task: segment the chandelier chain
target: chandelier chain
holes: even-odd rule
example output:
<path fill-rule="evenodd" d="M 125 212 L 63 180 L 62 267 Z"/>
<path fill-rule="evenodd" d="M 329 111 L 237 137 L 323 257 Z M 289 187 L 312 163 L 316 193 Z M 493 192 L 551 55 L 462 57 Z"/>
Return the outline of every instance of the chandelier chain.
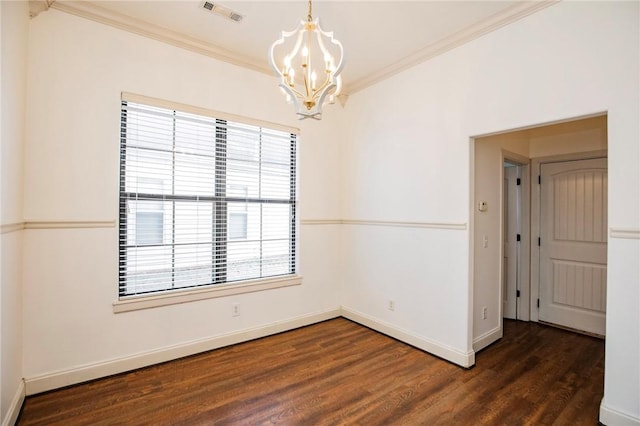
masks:
<path fill-rule="evenodd" d="M 308 16 L 307 18 L 308 22 L 312 22 L 313 18 L 312 17 L 312 0 L 309 0 L 308 5 Z"/>

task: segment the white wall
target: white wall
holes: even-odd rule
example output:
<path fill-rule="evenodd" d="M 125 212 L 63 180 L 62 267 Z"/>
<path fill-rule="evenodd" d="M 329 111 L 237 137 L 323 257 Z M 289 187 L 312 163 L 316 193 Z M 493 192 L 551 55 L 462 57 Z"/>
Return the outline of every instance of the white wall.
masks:
<path fill-rule="evenodd" d="M 471 137 L 608 111 L 609 197 L 609 221 L 611 229 L 630 229 L 631 239 L 609 238 L 608 304 L 604 416 L 624 416 L 640 421 L 640 369 L 638 344 L 640 339 L 638 256 L 640 221 L 639 128 L 639 4 L 635 2 L 562 2 L 395 76 L 350 97 L 346 109 L 349 126 L 345 143 L 345 218 L 447 224 L 470 223 Z M 415 230 L 407 223 L 405 227 L 387 226 L 384 230 L 366 225 L 345 226 L 346 268 L 345 307 L 372 318 L 384 327 L 401 329 L 432 343 L 463 353 L 472 351 L 473 329 L 473 280 L 469 273 L 470 250 L 469 243 L 473 229 Z M 384 301 L 391 297 L 397 301 L 395 312 L 387 312 Z"/>
<path fill-rule="evenodd" d="M 475 202 L 472 207 L 473 215 L 473 242 L 473 280 L 474 284 L 473 295 L 474 299 L 473 336 L 476 350 L 481 346 L 485 346 L 502 337 L 502 298 L 500 293 L 502 278 L 503 263 L 502 240 L 502 217 L 503 203 L 502 186 L 504 161 L 503 151 L 526 158 L 529 154 L 529 140 L 527 131 L 521 131 L 476 139 L 474 150 L 474 170 L 473 189 Z M 476 204 L 482 201 L 486 202 L 488 207 L 486 212 L 479 212 Z M 482 307 L 487 307 L 487 319 L 482 317 Z M 487 236 L 487 247 L 483 247 L 483 241 Z"/>
<path fill-rule="evenodd" d="M 1 227 L 0 240 L 0 372 L 0 422 L 13 423 L 18 413 L 20 403 L 23 396 L 22 377 L 22 303 L 21 290 L 22 232 L 19 226 L 11 226 L 22 222 L 22 173 L 25 112 L 26 72 L 26 56 L 28 36 L 28 8 L 26 2 L 0 2 L 1 75 L 0 79 L 1 115 L 0 184 L 0 223 Z"/>
<path fill-rule="evenodd" d="M 341 122 L 339 106 L 327 109 L 322 122 L 296 121 L 294 111 L 284 100 L 274 82 L 274 78 L 51 9 L 31 21 L 30 36 L 27 111 L 28 126 L 25 153 L 25 200 L 24 343 L 24 374 L 29 392 L 31 383 L 37 383 L 36 391 L 86 378 L 89 374 L 117 369 L 133 357 L 165 351 L 248 330 L 277 325 L 287 321 L 303 322 L 338 313 L 340 235 L 338 226 L 305 224 L 306 219 L 333 219 L 339 216 L 340 147 Z M 118 248 L 116 227 L 104 223 L 94 228 L 91 223 L 118 220 L 119 125 L 121 90 L 301 128 L 299 148 L 300 198 L 300 272 L 304 277 L 303 285 L 126 313 L 113 314 L 112 303 L 117 300 Z M 241 316 L 231 317 L 231 304 L 241 303 Z M 73 222 L 69 224 L 50 225 L 43 222 Z"/>

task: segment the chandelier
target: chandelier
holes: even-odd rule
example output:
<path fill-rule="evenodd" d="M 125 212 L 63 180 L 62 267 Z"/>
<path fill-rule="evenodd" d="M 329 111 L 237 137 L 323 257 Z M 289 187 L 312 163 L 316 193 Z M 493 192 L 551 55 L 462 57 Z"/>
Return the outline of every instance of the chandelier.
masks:
<path fill-rule="evenodd" d="M 334 103 L 341 90 L 342 83 L 340 73 L 343 67 L 343 48 L 341 43 L 333 37 L 333 32 L 326 32 L 321 29 L 318 19 L 312 19 L 312 2 L 309 0 L 307 21 L 302 20 L 296 29 L 290 32 L 282 31 L 281 37 L 271 45 L 269 59 L 272 67 L 279 77 L 279 86 L 285 95 L 288 102 L 293 103 L 300 119 L 312 118 L 320 120 L 323 105 Z"/>

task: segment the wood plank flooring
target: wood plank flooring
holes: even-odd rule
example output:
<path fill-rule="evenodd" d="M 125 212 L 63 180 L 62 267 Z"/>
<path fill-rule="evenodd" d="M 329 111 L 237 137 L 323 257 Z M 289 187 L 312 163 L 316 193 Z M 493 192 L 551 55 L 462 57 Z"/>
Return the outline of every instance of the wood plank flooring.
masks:
<path fill-rule="evenodd" d="M 312 425 L 484 425 L 597 425 L 600 400 L 603 395 L 604 341 L 534 323 L 505 321 L 505 338 L 477 354 L 475 368 L 466 370 L 345 319 L 339 318 L 292 331 L 75 386 L 28 397 L 18 421 L 18 425 L 165 425 L 246 425 L 261 424 Z"/>

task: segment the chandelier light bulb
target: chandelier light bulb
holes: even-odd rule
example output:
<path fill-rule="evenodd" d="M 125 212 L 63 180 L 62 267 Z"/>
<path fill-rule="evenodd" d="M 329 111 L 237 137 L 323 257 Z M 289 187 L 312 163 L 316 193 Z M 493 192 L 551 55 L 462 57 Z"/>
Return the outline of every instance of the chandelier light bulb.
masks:
<path fill-rule="evenodd" d="M 295 76 L 295 69 L 290 69 L 289 72 L 289 80 L 288 84 L 293 87 L 294 86 Z"/>

